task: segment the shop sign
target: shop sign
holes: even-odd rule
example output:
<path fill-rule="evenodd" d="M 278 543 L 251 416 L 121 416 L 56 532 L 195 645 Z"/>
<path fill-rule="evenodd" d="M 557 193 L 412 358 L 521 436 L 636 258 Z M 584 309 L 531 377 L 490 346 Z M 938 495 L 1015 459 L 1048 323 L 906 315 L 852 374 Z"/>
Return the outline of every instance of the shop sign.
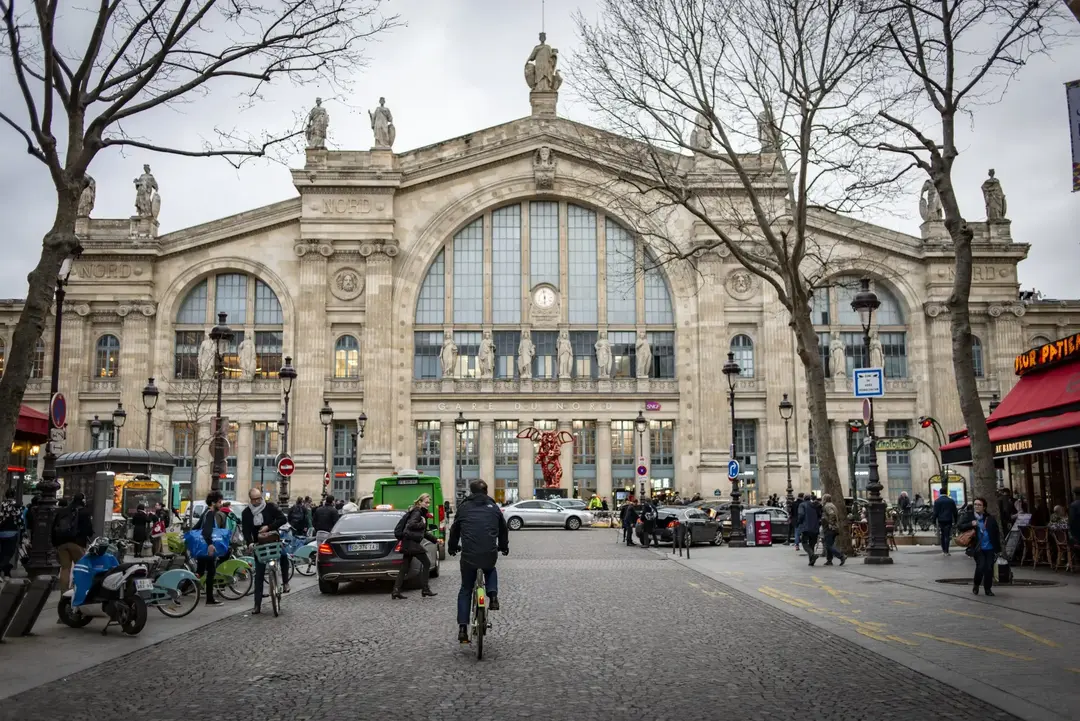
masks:
<path fill-rule="evenodd" d="M 913 438 L 906 436 L 898 437 L 887 437 L 875 439 L 875 449 L 877 452 L 904 451 L 910 451 L 914 450 L 918 442 Z"/>
<path fill-rule="evenodd" d="M 1015 358 L 1014 365 L 1015 374 L 1021 376 L 1033 371 L 1044 369 L 1068 360 L 1080 359 L 1080 332 L 1043 345 L 1037 348 L 1029 350 Z"/>
<path fill-rule="evenodd" d="M 1011 441 L 995 444 L 994 451 L 994 455 L 1010 454 L 1033 449 L 1033 439 L 1023 439 L 1025 440 Z"/>

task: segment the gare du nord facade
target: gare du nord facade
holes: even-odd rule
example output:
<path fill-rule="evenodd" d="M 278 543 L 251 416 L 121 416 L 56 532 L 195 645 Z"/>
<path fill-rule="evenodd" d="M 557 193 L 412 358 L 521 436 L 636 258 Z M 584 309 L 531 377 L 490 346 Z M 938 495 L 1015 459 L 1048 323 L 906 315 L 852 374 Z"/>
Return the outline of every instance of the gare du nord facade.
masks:
<path fill-rule="evenodd" d="M 156 218 L 80 219 L 84 250 L 70 278 L 63 322 L 60 386 L 68 399 L 68 452 L 116 444 L 111 415 L 119 402 L 131 413 L 120 445 L 144 446 L 141 391 L 151 376 L 162 390 L 153 418 L 150 447 L 173 453 L 183 498 L 200 497 L 211 487 L 208 435 L 212 403 L 200 369 L 200 352 L 221 311 L 235 335 L 224 356 L 223 413 L 229 420 L 225 496 L 243 498 L 252 483 L 276 495 L 283 393 L 277 371 L 289 357 L 298 374 L 290 394 L 288 446 L 295 463 L 290 495 L 319 495 L 326 471 L 335 497 L 358 497 L 370 492 L 375 479 L 409 467 L 441 476 L 446 498 L 460 497 L 469 478 L 484 478 L 498 500 L 528 499 L 543 482 L 534 442 L 518 437 L 526 428 L 565 431 L 560 457 L 566 494 L 611 496 L 621 490 L 728 496 L 727 465 L 732 437 L 750 502 L 784 492 L 789 462 L 797 491 L 820 488 L 807 414 L 805 383 L 785 314 L 770 286 L 747 272 L 722 248 L 703 254 L 694 265 L 654 265 L 653 236 L 688 245 L 710 238 L 704 226 L 679 211 L 658 219 L 623 215 L 616 175 L 624 170 L 597 148 L 622 140 L 556 115 L 554 102 L 536 103 L 530 116 L 412 151 L 308 149 L 305 166 L 292 171 L 296 197 L 193 227 L 159 234 Z M 864 487 L 869 456 L 848 421 L 862 415 L 850 382 L 852 368 L 865 362 L 860 321 L 849 305 L 855 279 L 869 276 L 882 303 L 874 326 L 886 375 L 886 395 L 875 404 L 879 435 L 925 434 L 915 419 L 932 414 L 949 431 L 963 427 L 951 367 L 947 308 L 953 262 L 945 227 L 932 219 L 911 236 L 836 214 L 813 213 L 814 234 L 840 259 L 835 285 L 818 293 L 814 312 L 827 374 L 830 422 L 842 477 Z M 1077 302 L 1019 300 L 1016 269 L 1029 247 L 1012 239 L 1008 221 L 977 223 L 972 301 L 978 383 L 985 405 L 1012 388 L 1015 355 L 1080 327 Z M 885 497 L 926 491 L 938 459 L 922 449 L 880 454 Z M 47 404 L 52 331 L 39 344 L 25 404 L 41 411 Z M 731 171 L 716 162 L 692 158 L 688 180 L 702 188 L 735 186 Z M 742 370 L 735 384 L 735 425 L 732 429 L 722 365 L 731 351 Z M 8 300 L 0 310 L 0 340 L 8 346 L 21 303 Z M 796 405 L 788 429 L 777 408 L 786 392 Z M 13 461 L 33 466 L 41 457 L 28 445 Z M 776 167 L 769 152 L 745 159 L 761 169 Z M 158 179 L 166 208 L 171 187 L 165 177 Z M 334 411 L 328 427 L 319 420 L 324 404 Z M 596 358 L 602 337 L 610 350 Z M 355 419 L 368 417 L 361 435 Z"/>

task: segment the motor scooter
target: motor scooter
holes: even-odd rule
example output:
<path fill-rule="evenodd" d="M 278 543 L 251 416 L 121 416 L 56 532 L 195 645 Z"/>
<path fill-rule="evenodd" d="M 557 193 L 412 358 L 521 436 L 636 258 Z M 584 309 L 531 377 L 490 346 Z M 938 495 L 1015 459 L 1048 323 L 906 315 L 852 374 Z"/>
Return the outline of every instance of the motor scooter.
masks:
<path fill-rule="evenodd" d="M 147 600 L 153 595 L 154 583 L 148 577 L 147 565 L 140 563 L 120 563 L 114 555 L 108 551 L 108 544 L 95 541 L 87 553 L 73 566 L 73 587 L 62 595 L 57 608 L 59 621 L 73 628 L 83 628 L 95 618 L 102 617 L 108 620 L 101 634 L 105 636 L 110 625 L 118 624 L 126 635 L 138 635 L 147 621 Z"/>

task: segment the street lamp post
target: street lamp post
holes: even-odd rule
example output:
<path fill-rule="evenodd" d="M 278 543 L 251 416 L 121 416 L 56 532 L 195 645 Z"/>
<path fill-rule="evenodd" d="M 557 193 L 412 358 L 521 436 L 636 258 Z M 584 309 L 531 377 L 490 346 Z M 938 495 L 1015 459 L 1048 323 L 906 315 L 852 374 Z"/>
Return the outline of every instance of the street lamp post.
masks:
<path fill-rule="evenodd" d="M 362 410 L 356 421 L 356 432 L 351 433 L 353 446 L 353 491 L 355 496 L 358 482 L 358 439 L 363 439 L 367 420 L 366 415 Z"/>
<path fill-rule="evenodd" d="M 97 450 L 98 445 L 103 425 L 96 414 L 90 424 L 91 440 L 92 440 L 91 447 L 92 450 Z"/>
<path fill-rule="evenodd" d="M 34 526 L 32 530 L 30 556 L 26 569 L 31 578 L 37 575 L 55 575 L 59 573 L 59 566 L 51 538 L 52 525 L 56 509 L 57 495 L 60 485 L 56 480 L 56 459 L 51 436 L 54 425 L 50 406 L 49 421 L 50 438 L 46 445 L 42 476 L 36 487 L 41 496 L 34 512 Z M 82 248 L 78 246 L 73 255 L 64 259 L 56 278 L 55 295 L 55 308 L 56 316 L 54 326 L 50 388 L 50 398 L 55 397 L 59 390 L 59 371 L 61 347 L 61 332 L 64 300 L 66 295 L 65 286 L 69 279 L 75 258 L 81 254 Z"/>
<path fill-rule="evenodd" d="M 871 450 L 867 488 L 869 505 L 868 510 L 868 547 L 864 563 L 881 565 L 893 563 L 888 548 L 886 536 L 885 503 L 881 496 L 882 485 L 880 481 L 877 454 L 875 446 L 876 437 L 875 432 L 873 399 L 869 398 L 870 410 L 867 426 L 868 437 Z M 862 278 L 860 290 L 851 301 L 851 308 L 859 314 L 864 333 L 864 344 L 865 360 L 869 365 L 871 340 L 870 332 L 873 319 L 873 313 L 880 305 L 879 299 L 870 287 L 870 279 Z"/>
<path fill-rule="evenodd" d="M 785 456 L 786 478 L 787 482 L 786 491 L 786 501 L 789 515 L 794 505 L 794 496 L 791 473 L 790 454 L 790 445 L 789 422 L 793 415 L 794 407 L 789 398 L 785 392 L 779 405 L 779 412 L 781 417 L 785 423 Z"/>
<path fill-rule="evenodd" d="M 147 413 L 146 428 L 146 439 L 145 446 L 146 450 L 150 449 L 152 424 L 152 412 L 156 406 L 159 395 L 159 390 L 155 384 L 155 379 L 151 377 L 142 392 L 142 399 L 144 407 Z"/>
<path fill-rule="evenodd" d="M 739 478 L 731 479 L 730 523 L 729 546 L 734 547 L 746 547 L 745 533 L 743 527 L 740 499 Z M 729 352 L 727 360 L 722 368 L 722 372 L 726 377 L 729 388 L 729 395 L 731 434 L 730 459 L 734 460 L 736 447 L 735 408 L 735 388 L 736 380 L 741 372 L 741 368 L 735 360 L 733 352 Z"/>
<path fill-rule="evenodd" d="M 330 465 L 328 458 L 328 441 L 327 439 L 328 431 L 334 419 L 334 414 L 333 410 L 329 404 L 328 400 L 324 399 L 324 404 L 319 413 L 319 417 L 324 429 L 324 472 L 322 498 L 325 499 L 329 492 L 329 487 L 330 483 L 329 479 L 330 473 L 329 469 Z"/>
<path fill-rule="evenodd" d="M 644 439 L 644 434 L 648 426 L 648 421 L 643 417 L 643 413 L 640 409 L 633 425 L 637 433 L 638 441 L 638 465 L 644 465 L 645 456 Z M 641 480 L 639 490 L 642 498 L 648 497 L 647 490 L 645 487 L 645 480 Z"/>
<path fill-rule="evenodd" d="M 224 427 L 222 416 L 222 390 L 224 371 L 224 357 L 228 342 L 232 340 L 233 334 L 231 330 L 227 325 L 227 313 L 221 311 L 218 315 L 218 325 L 212 328 L 209 335 L 215 346 L 216 406 L 214 436 L 212 440 L 213 465 L 212 470 L 211 491 L 220 491 L 220 481 L 226 472 L 226 464 L 225 447 L 227 439 L 227 432 Z"/>
<path fill-rule="evenodd" d="M 462 493 L 464 485 L 463 472 L 464 438 L 464 434 L 467 428 L 468 422 L 464 417 L 461 411 L 454 422 L 458 441 L 455 462 L 456 468 L 455 491 L 455 508 L 460 502 L 460 498 L 456 497 L 458 493 Z"/>
<path fill-rule="evenodd" d="M 281 452 L 283 456 L 288 454 L 289 410 L 289 400 L 293 384 L 297 377 L 297 372 L 293 366 L 291 357 L 286 357 L 284 364 L 278 372 L 279 379 L 281 380 L 284 397 L 284 410 L 278 424 L 281 441 Z M 287 506 L 289 495 L 289 477 L 279 475 L 279 504 L 283 507 Z"/>
<path fill-rule="evenodd" d="M 123 407 L 122 402 L 117 402 L 117 408 L 112 412 L 112 417 L 114 429 L 114 441 L 115 447 L 120 448 L 120 432 L 126 421 L 127 414 Z"/>

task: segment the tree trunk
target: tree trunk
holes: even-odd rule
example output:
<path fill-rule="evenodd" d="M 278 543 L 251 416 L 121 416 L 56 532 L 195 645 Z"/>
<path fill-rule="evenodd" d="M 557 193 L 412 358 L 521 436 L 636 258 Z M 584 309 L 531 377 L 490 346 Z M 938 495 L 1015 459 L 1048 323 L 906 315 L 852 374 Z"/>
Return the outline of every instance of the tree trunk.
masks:
<path fill-rule="evenodd" d="M 797 341 L 797 351 L 803 365 L 806 378 L 811 427 L 814 437 L 820 479 L 825 492 L 831 496 L 834 503 L 844 504 L 844 493 L 839 475 L 827 407 L 826 379 L 819 349 L 817 333 L 813 326 L 810 305 L 797 300 L 799 294 L 791 294 L 793 301 L 792 318 Z M 841 549 L 847 554 L 852 553 L 849 524 L 843 522 L 847 517 L 846 509 L 839 507 L 841 520 L 838 537 Z"/>
<path fill-rule="evenodd" d="M 64 259 L 70 256 L 78 245 L 75 229 L 78 201 L 82 188 L 81 183 L 57 191 L 58 203 L 53 225 L 43 239 L 42 252 L 37 265 L 28 276 L 29 286 L 23 309 L 13 335 L 3 375 L 0 379 L 0 468 L 4 469 L 3 486 L 7 485 L 7 469 L 9 462 L 10 449 L 14 438 L 20 407 L 30 375 L 35 347 L 42 335 L 55 298 L 56 279 Z M 50 362 L 43 370 L 51 375 L 52 370 Z"/>

